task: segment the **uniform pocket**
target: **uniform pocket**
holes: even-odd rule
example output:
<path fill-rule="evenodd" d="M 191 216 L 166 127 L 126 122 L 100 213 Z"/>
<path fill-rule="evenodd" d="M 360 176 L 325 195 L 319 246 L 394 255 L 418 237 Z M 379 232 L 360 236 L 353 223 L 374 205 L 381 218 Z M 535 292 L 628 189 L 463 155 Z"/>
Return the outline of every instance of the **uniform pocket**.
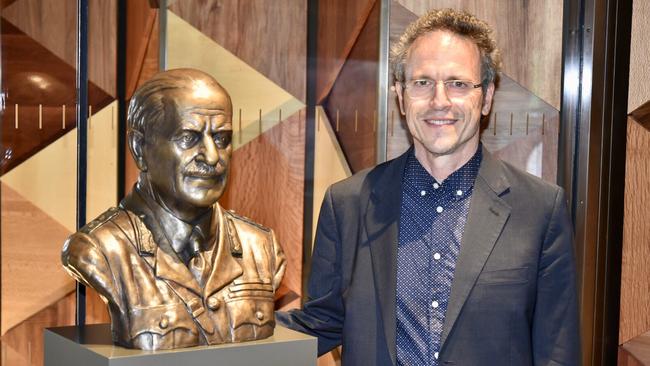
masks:
<path fill-rule="evenodd" d="M 162 336 L 174 330 L 181 328 L 190 331 L 195 328 L 193 320 L 188 314 L 184 304 L 180 303 L 153 306 L 147 307 L 138 307 L 130 309 L 130 335 L 132 339 L 143 333 L 157 334 Z"/>

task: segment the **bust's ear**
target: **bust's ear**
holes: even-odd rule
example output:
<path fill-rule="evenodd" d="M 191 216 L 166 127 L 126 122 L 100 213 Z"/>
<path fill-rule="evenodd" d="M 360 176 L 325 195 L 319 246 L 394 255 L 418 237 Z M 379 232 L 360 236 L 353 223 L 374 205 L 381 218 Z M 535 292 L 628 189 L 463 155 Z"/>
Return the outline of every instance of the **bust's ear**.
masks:
<path fill-rule="evenodd" d="M 146 161 L 145 161 L 143 152 L 144 146 L 144 135 L 140 131 L 132 130 L 128 130 L 128 137 L 129 147 L 136 164 L 140 171 L 145 172 L 147 171 Z"/>

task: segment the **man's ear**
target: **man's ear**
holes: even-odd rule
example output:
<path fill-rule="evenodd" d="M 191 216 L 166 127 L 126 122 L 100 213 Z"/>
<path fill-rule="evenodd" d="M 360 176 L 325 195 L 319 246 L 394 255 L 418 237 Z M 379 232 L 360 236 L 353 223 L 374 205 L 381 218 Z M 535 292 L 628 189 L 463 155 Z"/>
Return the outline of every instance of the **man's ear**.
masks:
<path fill-rule="evenodd" d="M 145 161 L 143 152 L 144 144 L 144 135 L 140 131 L 132 130 L 128 130 L 128 137 L 129 147 L 136 164 L 140 171 L 145 172 L 147 171 L 146 161 Z"/>
<path fill-rule="evenodd" d="M 403 97 L 403 93 L 404 91 L 401 83 L 397 82 L 394 85 L 394 90 L 396 91 L 398 98 L 398 104 L 400 109 L 400 113 L 405 116 L 405 111 Z"/>
<path fill-rule="evenodd" d="M 494 94 L 495 90 L 495 86 L 494 83 L 490 83 L 487 88 L 485 94 L 483 101 L 482 110 L 482 115 L 486 116 L 489 115 L 491 108 Z"/>

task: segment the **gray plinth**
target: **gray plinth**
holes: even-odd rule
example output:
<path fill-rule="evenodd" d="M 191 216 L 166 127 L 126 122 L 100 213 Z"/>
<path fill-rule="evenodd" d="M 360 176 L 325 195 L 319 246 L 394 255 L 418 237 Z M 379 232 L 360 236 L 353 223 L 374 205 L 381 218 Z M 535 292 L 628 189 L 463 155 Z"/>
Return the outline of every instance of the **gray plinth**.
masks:
<path fill-rule="evenodd" d="M 45 366 L 69 366 L 73 365 L 94 366 L 245 366 L 316 366 L 317 339 L 276 325 L 274 336 L 256 341 L 210 346 L 202 346 L 170 350 L 146 351 L 124 348 L 112 344 L 109 324 L 100 324 L 81 327 L 70 326 L 46 329 L 44 335 L 44 350 Z"/>

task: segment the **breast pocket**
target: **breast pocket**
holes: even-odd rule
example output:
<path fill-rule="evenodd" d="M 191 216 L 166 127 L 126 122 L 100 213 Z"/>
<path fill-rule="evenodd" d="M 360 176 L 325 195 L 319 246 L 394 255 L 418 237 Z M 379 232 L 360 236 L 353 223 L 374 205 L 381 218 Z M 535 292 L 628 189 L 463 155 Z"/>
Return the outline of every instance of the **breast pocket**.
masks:
<path fill-rule="evenodd" d="M 509 285 L 524 284 L 528 282 L 528 267 L 523 267 L 519 268 L 505 269 L 482 271 L 477 280 L 477 285 Z"/>
<path fill-rule="evenodd" d="M 261 282 L 250 282 L 237 284 L 229 287 L 229 291 L 225 301 L 231 328 L 236 342 L 238 340 L 260 339 L 271 335 L 275 324 L 274 317 L 274 294 L 272 285 Z"/>

